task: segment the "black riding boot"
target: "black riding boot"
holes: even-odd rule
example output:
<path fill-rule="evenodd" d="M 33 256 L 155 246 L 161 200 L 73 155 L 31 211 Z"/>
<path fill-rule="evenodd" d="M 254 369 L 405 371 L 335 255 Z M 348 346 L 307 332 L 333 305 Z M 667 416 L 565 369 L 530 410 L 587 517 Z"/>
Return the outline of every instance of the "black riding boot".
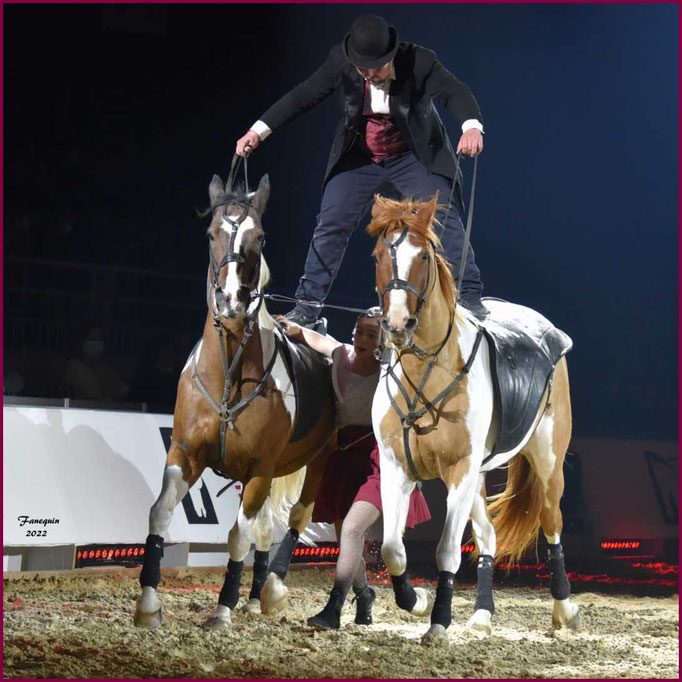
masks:
<path fill-rule="evenodd" d="M 359 591 L 354 590 L 356 595 L 353 599 L 356 603 L 356 614 L 354 623 L 360 625 L 370 625 L 373 623 L 372 614 L 372 605 L 376 598 L 376 591 L 368 585 L 364 585 L 366 586 Z"/>
<path fill-rule="evenodd" d="M 322 611 L 316 615 L 307 619 L 307 624 L 316 629 L 323 630 L 340 629 L 340 616 L 345 597 L 342 590 L 334 587 L 331 591 L 328 602 Z"/>

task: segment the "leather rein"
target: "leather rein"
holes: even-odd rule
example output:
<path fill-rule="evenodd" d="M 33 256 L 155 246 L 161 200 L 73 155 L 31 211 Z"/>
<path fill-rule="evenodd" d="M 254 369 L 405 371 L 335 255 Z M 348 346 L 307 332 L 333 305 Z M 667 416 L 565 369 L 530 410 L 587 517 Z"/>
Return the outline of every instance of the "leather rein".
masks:
<path fill-rule="evenodd" d="M 204 397 L 220 419 L 220 436 L 218 462 L 222 463 L 225 450 L 225 441 L 227 428 L 235 429 L 235 421 L 239 414 L 257 397 L 262 393 L 272 372 L 278 353 L 276 345 L 272 356 L 262 376 L 251 393 L 237 402 L 230 404 L 230 396 L 234 387 L 235 377 L 244 351 L 253 333 L 263 301 L 263 294 L 257 290 L 260 273 L 261 254 L 264 242 L 261 243 L 258 255 L 258 263 L 251 284 L 251 293 L 247 309 L 258 299 L 258 304 L 246 317 L 246 323 L 240 343 L 230 362 L 227 356 L 227 341 L 221 316 L 212 303 L 219 288 L 219 271 L 231 262 L 245 263 L 244 257 L 234 249 L 236 236 L 240 226 L 247 217 L 252 205 L 250 199 L 240 202 L 231 198 L 212 202 L 211 208 L 215 209 L 228 203 L 241 205 L 242 214 L 234 220 L 226 215 L 222 217 L 232 225 L 227 253 L 218 264 L 209 241 L 209 257 L 213 278 L 207 275 L 207 304 L 213 318 L 213 325 L 217 332 L 222 362 L 224 381 L 223 393 L 220 404 L 213 398 L 202 383 L 198 375 L 196 350 L 192 353 L 191 366 L 191 377 Z M 227 196 L 231 190 L 238 162 L 234 158 L 226 190 Z M 212 468 L 216 474 L 226 477 L 220 469 Z M 246 177 L 246 159 L 244 159 L 244 169 Z M 219 495 L 230 486 L 220 490 Z"/>

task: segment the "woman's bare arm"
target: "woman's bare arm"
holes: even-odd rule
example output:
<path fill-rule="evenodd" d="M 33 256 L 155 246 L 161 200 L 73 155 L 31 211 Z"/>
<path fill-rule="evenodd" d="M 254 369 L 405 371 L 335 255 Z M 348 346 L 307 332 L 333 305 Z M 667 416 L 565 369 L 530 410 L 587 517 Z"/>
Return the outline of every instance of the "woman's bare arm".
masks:
<path fill-rule="evenodd" d="M 312 349 L 327 357 L 331 358 L 333 351 L 342 344 L 331 336 L 319 334 L 313 330 L 303 327 L 286 319 L 284 316 L 274 316 L 275 320 L 289 337 L 303 342 Z"/>

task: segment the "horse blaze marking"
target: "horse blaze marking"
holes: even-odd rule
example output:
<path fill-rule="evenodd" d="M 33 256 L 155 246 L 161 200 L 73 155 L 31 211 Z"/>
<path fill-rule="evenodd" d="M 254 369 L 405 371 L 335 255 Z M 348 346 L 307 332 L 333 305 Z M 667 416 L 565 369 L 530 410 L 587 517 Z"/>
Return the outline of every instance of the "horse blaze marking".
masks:
<path fill-rule="evenodd" d="M 206 485 L 202 477 L 200 490 L 201 498 L 205 514 L 199 514 L 196 509 L 189 492 L 182 498 L 182 504 L 189 524 L 212 524 L 216 525 L 219 523 L 216 512 Z M 172 427 L 160 427 L 161 436 L 167 453 L 170 448 L 171 442 Z"/>

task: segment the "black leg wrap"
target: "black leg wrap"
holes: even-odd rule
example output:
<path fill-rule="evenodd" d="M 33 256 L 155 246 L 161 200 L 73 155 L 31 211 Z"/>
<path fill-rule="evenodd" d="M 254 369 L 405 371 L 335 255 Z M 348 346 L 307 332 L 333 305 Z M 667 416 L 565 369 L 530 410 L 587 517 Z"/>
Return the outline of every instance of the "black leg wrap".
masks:
<path fill-rule="evenodd" d="M 564 557 L 561 543 L 555 544 L 548 544 L 548 558 L 547 563 L 551 575 L 550 588 L 551 594 L 554 599 L 561 600 L 568 598 L 570 595 L 570 585 L 565 570 Z"/>
<path fill-rule="evenodd" d="M 162 536 L 150 534 L 147 537 L 145 547 L 145 557 L 139 579 L 141 587 L 151 587 L 156 589 L 160 581 L 161 576 L 160 569 L 160 561 L 164 554 L 164 540 Z"/>
<path fill-rule="evenodd" d="M 255 550 L 254 558 L 252 587 L 249 595 L 249 599 L 260 599 L 261 589 L 267 578 L 269 557 L 269 552 L 265 551 Z"/>
<path fill-rule="evenodd" d="M 391 576 L 396 603 L 400 608 L 408 611 L 412 610 L 416 604 L 417 598 L 415 591 L 412 585 L 407 570 L 401 576 Z"/>
<path fill-rule="evenodd" d="M 439 571 L 438 585 L 437 585 L 435 601 L 431 615 L 431 624 L 437 624 L 441 625 L 445 628 L 449 627 L 451 620 L 451 606 L 452 598 L 455 582 L 455 574 L 447 571 Z"/>
<path fill-rule="evenodd" d="M 270 566 L 270 571 L 273 572 L 283 580 L 285 579 L 288 572 L 292 555 L 298 541 L 299 533 L 295 528 L 289 528 L 282 541 Z"/>
<path fill-rule="evenodd" d="M 493 579 L 493 557 L 489 555 L 480 555 L 478 560 L 477 573 L 477 598 L 475 604 L 474 610 L 484 609 L 489 611 L 493 615 L 495 610 L 492 591 Z"/>
<path fill-rule="evenodd" d="M 233 561 L 230 559 L 227 566 L 227 573 L 225 577 L 224 583 L 219 596 L 218 603 L 233 610 L 239 600 L 239 591 L 244 564 L 244 561 Z"/>

